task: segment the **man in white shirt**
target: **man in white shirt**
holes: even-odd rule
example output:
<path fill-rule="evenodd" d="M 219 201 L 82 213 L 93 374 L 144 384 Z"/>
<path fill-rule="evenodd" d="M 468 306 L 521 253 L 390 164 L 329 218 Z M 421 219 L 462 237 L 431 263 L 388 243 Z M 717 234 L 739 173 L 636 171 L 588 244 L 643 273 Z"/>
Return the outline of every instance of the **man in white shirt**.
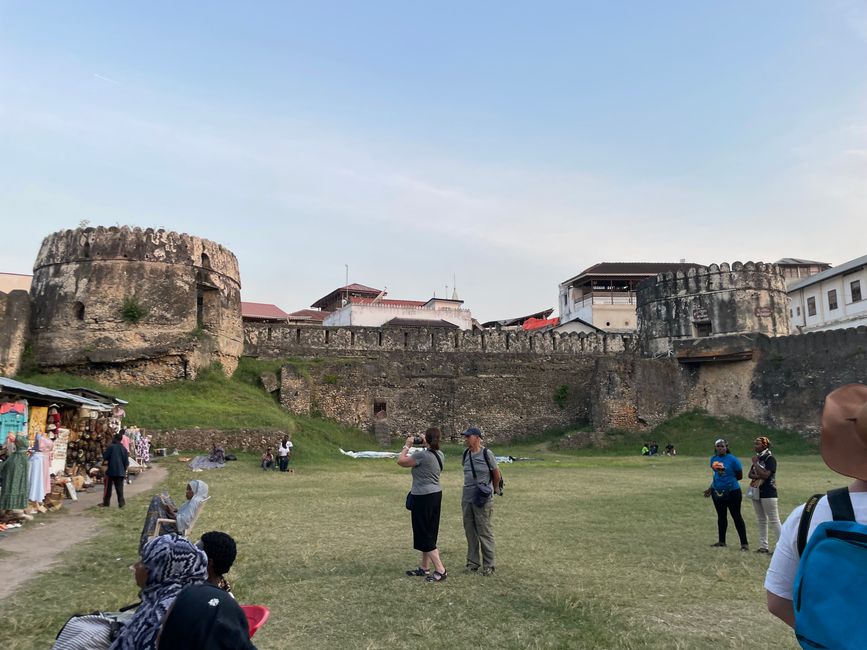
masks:
<path fill-rule="evenodd" d="M 293 443 L 289 439 L 285 434 L 277 449 L 278 463 L 281 472 L 287 472 L 288 462 L 291 457 L 293 447 Z"/>
<path fill-rule="evenodd" d="M 832 470 L 842 475 L 856 479 L 849 487 L 849 495 L 857 522 L 867 525 L 867 386 L 860 384 L 850 384 L 835 390 L 827 396 L 822 416 L 821 443 L 821 454 L 824 462 Z M 803 504 L 794 509 L 785 522 L 765 579 L 768 608 L 770 612 L 794 628 L 795 618 L 793 603 L 794 584 L 800 560 L 797 545 L 798 529 L 804 508 Z M 807 540 L 819 524 L 833 519 L 827 497 L 823 496 L 815 506 L 811 520 Z"/>

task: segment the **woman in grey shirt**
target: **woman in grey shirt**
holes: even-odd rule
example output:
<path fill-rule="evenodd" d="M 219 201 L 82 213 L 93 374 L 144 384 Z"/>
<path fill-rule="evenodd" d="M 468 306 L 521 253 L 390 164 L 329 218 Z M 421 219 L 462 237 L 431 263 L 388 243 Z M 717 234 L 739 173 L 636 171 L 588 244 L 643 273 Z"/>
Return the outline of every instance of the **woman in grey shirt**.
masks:
<path fill-rule="evenodd" d="M 407 576 L 424 576 L 427 581 L 438 582 L 445 580 L 448 574 L 440 558 L 437 543 L 441 507 L 442 491 L 440 484 L 440 477 L 443 467 L 444 456 L 440 449 L 441 431 L 436 428 L 430 428 L 421 437 L 424 450 L 413 455 L 408 454 L 414 441 L 414 436 L 408 437 L 397 461 L 399 466 L 412 468 L 411 512 L 414 548 L 422 553 L 421 562 L 418 568 L 406 571 Z M 430 574 L 430 564 L 435 570 Z"/>

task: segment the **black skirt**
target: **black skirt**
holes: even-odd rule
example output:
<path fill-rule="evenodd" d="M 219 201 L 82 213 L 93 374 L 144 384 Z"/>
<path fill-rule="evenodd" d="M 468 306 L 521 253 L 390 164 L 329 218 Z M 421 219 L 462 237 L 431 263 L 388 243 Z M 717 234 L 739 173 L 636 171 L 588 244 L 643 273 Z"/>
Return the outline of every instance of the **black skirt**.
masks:
<path fill-rule="evenodd" d="M 413 548 L 422 552 L 428 552 L 436 549 L 440 518 L 442 491 L 421 495 L 413 495 L 411 515 L 413 534 Z"/>

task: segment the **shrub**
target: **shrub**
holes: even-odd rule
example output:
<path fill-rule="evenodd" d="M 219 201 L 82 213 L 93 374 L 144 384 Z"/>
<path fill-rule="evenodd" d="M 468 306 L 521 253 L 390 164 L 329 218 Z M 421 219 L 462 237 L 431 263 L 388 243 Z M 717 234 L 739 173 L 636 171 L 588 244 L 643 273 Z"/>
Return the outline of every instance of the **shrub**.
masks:
<path fill-rule="evenodd" d="M 139 322 L 147 313 L 145 308 L 140 303 L 136 296 L 127 296 L 123 301 L 121 312 L 124 321 L 135 324 Z"/>

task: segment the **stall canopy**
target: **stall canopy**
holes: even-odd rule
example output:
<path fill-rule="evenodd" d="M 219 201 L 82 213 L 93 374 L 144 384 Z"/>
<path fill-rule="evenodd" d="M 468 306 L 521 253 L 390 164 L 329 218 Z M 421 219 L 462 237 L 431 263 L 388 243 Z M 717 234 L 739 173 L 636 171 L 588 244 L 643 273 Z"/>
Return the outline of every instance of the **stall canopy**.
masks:
<path fill-rule="evenodd" d="M 75 407 L 82 407 L 97 411 L 107 412 L 113 410 L 111 405 L 85 397 L 62 391 L 25 383 L 0 376 L 0 397 L 16 399 L 25 399 L 31 401 L 60 404 Z"/>

